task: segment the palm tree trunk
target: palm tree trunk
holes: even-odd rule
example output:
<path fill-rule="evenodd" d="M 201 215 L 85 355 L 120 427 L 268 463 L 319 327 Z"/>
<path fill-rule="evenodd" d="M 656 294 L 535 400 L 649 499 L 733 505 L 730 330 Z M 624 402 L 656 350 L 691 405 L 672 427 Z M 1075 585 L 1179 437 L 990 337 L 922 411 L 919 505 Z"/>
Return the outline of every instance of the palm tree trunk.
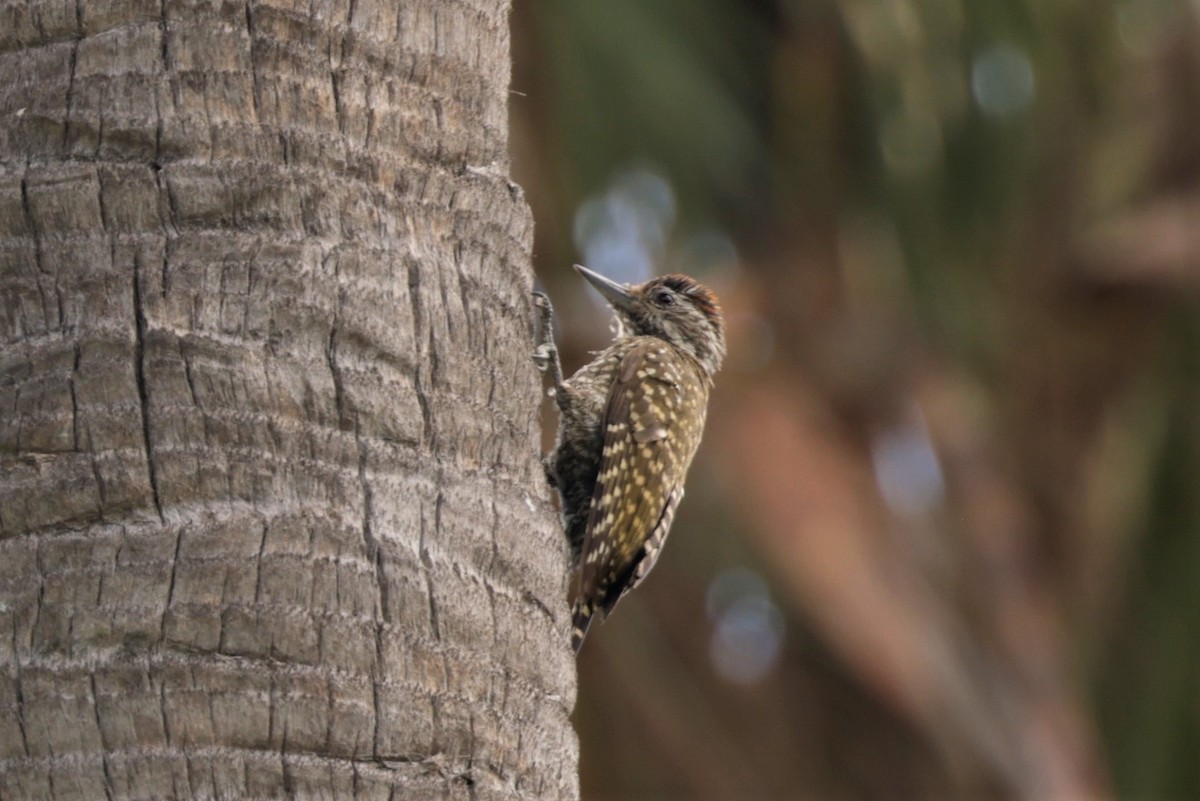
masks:
<path fill-rule="evenodd" d="M 564 604 L 565 549 L 548 508 L 536 459 L 539 382 L 528 361 L 531 218 L 524 200 L 507 179 L 508 3 L 363 0 L 228 3 L 76 0 L 8 5 L 0 10 L 0 668 L 0 798 L 575 798 L 577 745 L 567 717 L 575 696 Z"/>

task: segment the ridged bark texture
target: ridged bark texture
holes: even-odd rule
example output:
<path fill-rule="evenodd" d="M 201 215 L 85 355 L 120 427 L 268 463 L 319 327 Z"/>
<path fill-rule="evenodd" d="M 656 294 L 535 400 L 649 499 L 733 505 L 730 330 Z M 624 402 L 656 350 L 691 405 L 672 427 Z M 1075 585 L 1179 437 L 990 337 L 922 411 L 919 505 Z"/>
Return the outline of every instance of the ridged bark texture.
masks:
<path fill-rule="evenodd" d="M 228 2 L 82 0 L 0 4 L 0 668 L 0 798 L 576 798 L 577 745 L 567 716 L 575 698 L 564 594 L 565 549 L 550 512 L 537 460 L 539 380 L 530 363 L 531 218 L 520 192 L 507 181 L 508 1 L 498 0 L 329 0 Z"/>

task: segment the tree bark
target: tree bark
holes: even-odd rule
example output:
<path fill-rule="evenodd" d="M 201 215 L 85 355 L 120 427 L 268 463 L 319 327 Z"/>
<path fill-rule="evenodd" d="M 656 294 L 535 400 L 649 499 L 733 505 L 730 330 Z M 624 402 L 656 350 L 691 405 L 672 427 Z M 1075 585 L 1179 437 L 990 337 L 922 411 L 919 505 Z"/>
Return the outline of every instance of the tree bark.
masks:
<path fill-rule="evenodd" d="M 531 217 L 520 191 L 507 181 L 508 3 L 503 0 L 336 0 L 239 2 L 48 0 L 0 6 L 0 595 L 0 798 L 575 798 L 577 746 L 568 718 L 575 694 L 564 599 L 565 550 L 545 496 L 537 460 L 539 381 L 530 364 Z"/>

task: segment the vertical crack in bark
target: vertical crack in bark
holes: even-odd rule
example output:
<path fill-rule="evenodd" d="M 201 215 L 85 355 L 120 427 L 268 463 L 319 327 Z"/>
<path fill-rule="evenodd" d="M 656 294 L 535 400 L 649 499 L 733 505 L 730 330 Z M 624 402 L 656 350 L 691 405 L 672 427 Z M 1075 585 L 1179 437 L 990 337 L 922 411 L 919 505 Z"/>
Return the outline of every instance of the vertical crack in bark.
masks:
<path fill-rule="evenodd" d="M 169 253 L 171 241 L 169 237 L 164 237 L 164 245 L 163 256 L 160 269 L 161 280 L 160 285 L 160 296 L 164 301 L 167 297 L 170 279 L 169 266 Z"/>
<path fill-rule="evenodd" d="M 63 295 L 59 278 L 59 265 L 56 263 L 54 281 L 54 287 L 56 302 L 56 307 L 58 326 L 60 329 L 65 331 L 66 327 L 65 309 Z"/>
<path fill-rule="evenodd" d="M 69 58 L 69 70 L 68 83 L 65 100 L 65 106 L 61 146 L 65 156 L 68 151 L 71 114 L 74 97 L 74 88 L 78 50 L 80 42 L 84 36 L 82 18 L 82 10 L 79 0 L 76 0 L 74 6 L 76 29 Z"/>
<path fill-rule="evenodd" d="M 39 297 L 41 301 L 43 324 L 48 329 L 56 327 L 51 324 L 47 302 L 46 292 L 43 286 L 42 279 L 45 273 L 44 262 L 45 262 L 39 226 L 30 201 L 28 189 L 28 178 L 23 176 L 20 186 L 22 209 L 33 240 L 34 247 L 35 265 L 37 269 Z M 58 302 L 61 308 L 61 297 Z M 62 321 L 60 317 L 59 326 Z"/>
<path fill-rule="evenodd" d="M 332 97 L 334 104 L 335 121 L 337 125 L 338 132 L 344 136 L 345 132 L 345 121 L 343 117 L 343 112 L 340 93 L 339 79 L 337 69 L 331 65 L 330 73 L 332 92 Z"/>
<path fill-rule="evenodd" d="M 81 451 L 79 423 L 79 409 L 76 388 L 76 379 L 79 373 L 81 357 L 81 346 L 77 340 L 74 347 L 74 358 L 71 378 L 69 384 L 72 408 L 72 436 L 73 448 L 76 453 Z"/>
<path fill-rule="evenodd" d="M 14 687 L 16 706 L 15 715 L 21 739 L 24 755 L 27 758 L 31 757 L 25 723 L 25 707 L 19 661 L 14 659 L 15 670 Z M 15 640 L 17 627 L 14 626 L 14 656 L 18 653 Z"/>
<path fill-rule="evenodd" d="M 161 105 L 161 95 L 164 89 L 170 90 L 169 78 L 170 72 L 168 42 L 169 44 L 166 0 L 160 0 L 159 8 L 161 20 L 159 25 L 161 38 L 160 53 L 163 86 L 157 87 L 153 94 L 154 100 L 156 120 L 154 153 L 151 165 L 154 170 L 161 192 L 162 188 L 159 173 L 162 167 L 161 151 L 164 128 L 164 117 Z M 165 294 L 165 280 L 163 290 Z"/>
<path fill-rule="evenodd" d="M 104 736 L 99 707 L 95 673 L 89 675 L 94 721 L 97 728 L 97 735 L 100 741 L 101 763 L 104 779 L 104 786 L 105 796 L 108 801 L 113 801 L 113 783 L 108 760 L 108 747 L 104 741 Z"/>
<path fill-rule="evenodd" d="M 256 604 L 262 603 L 263 571 L 264 554 L 267 541 L 267 534 L 269 526 L 268 520 L 262 520 L 262 530 L 259 547 L 256 559 L 256 575 L 255 600 Z"/>
<path fill-rule="evenodd" d="M 183 778 L 186 783 L 186 787 L 180 789 L 176 783 L 176 777 L 173 773 L 172 782 L 176 798 L 194 798 L 197 796 L 192 778 L 192 759 L 182 759 L 183 774 Z M 203 770 L 199 767 L 198 770 Z"/>
<path fill-rule="evenodd" d="M 334 726 L 336 705 L 335 704 L 335 688 L 333 676 L 326 677 L 325 688 L 327 698 L 326 717 L 326 725 L 322 749 L 324 753 L 332 753 L 334 746 Z M 322 661 L 326 657 L 322 655 Z"/>
<path fill-rule="evenodd" d="M 433 394 L 438 383 L 439 369 L 439 364 L 436 347 L 436 337 L 432 324 L 428 328 L 428 336 L 426 356 L 429 367 L 428 382 L 422 382 L 418 375 L 417 395 L 422 415 L 425 432 L 424 442 L 432 453 L 437 454 L 439 450 L 438 436 L 435 430 L 433 414 L 433 404 L 429 396 Z"/>
<path fill-rule="evenodd" d="M 167 636 L 165 631 L 170 609 L 173 601 L 173 595 L 179 566 L 183 527 L 176 527 L 175 535 L 176 541 L 172 562 L 167 595 L 163 610 L 162 620 L 160 626 L 160 642 L 165 642 Z"/>
<path fill-rule="evenodd" d="M 371 683 L 372 689 L 372 700 L 374 713 L 373 718 L 372 745 L 372 757 L 376 760 L 380 759 L 381 749 L 381 744 L 380 740 L 382 728 L 382 700 L 380 696 L 380 686 L 383 679 L 382 675 L 383 667 L 382 624 L 377 626 L 376 637 L 376 674 Z"/>
<path fill-rule="evenodd" d="M 145 372 L 145 341 L 147 330 L 147 324 L 141 291 L 139 259 L 135 257 L 133 261 L 133 299 L 136 322 L 136 331 L 134 360 L 135 376 L 140 403 L 142 423 L 143 442 L 147 464 L 148 476 L 153 502 L 160 521 L 165 522 L 160 498 L 152 445 L 149 400 L 149 392 Z"/>
<path fill-rule="evenodd" d="M 334 284 L 336 293 L 332 320 L 326 350 L 326 356 L 333 382 L 338 429 L 342 429 L 348 425 L 348 418 L 346 413 L 343 377 L 338 361 L 338 344 L 339 322 L 341 317 L 343 298 L 341 283 L 341 261 L 339 253 L 326 254 L 325 259 L 333 258 Z M 357 438 L 357 421 L 356 424 L 356 445 L 358 445 Z"/>
<path fill-rule="evenodd" d="M 498 643 L 498 623 L 495 592 L 495 571 L 499 556 L 498 532 L 500 524 L 500 519 L 497 501 L 498 487 L 497 478 L 501 473 L 501 466 L 497 463 L 493 465 L 491 483 L 492 491 L 490 504 L 492 515 L 491 523 L 489 529 L 492 551 L 487 572 L 484 578 L 484 585 L 488 593 L 492 622 L 491 629 L 494 649 Z"/>
<path fill-rule="evenodd" d="M 373 714 L 371 744 L 373 758 L 378 758 L 381 748 L 383 703 L 380 691 L 384 678 L 386 662 L 384 647 L 385 629 L 391 618 L 389 590 L 385 567 L 385 558 L 381 543 L 376 539 L 372 523 L 373 509 L 373 494 L 367 474 L 368 451 L 362 436 L 359 418 L 356 411 L 353 416 L 353 429 L 357 459 L 357 470 L 362 496 L 361 531 L 366 559 L 373 565 L 377 590 L 377 607 L 374 636 L 375 640 L 375 663 L 371 682 Z M 325 353 L 333 384 L 338 430 L 347 430 L 351 414 L 347 407 L 343 372 L 340 366 L 338 349 L 339 335 L 339 323 L 343 298 L 340 279 L 340 258 L 334 254 L 334 279 L 337 295 Z M 333 705 L 331 686 L 330 695 L 327 740 L 332 739 Z"/>
<path fill-rule="evenodd" d="M 326 356 L 333 382 L 335 404 L 337 415 L 337 426 L 340 430 L 346 425 L 347 421 L 342 373 L 337 361 L 337 340 L 338 330 L 335 318 L 334 324 L 331 328 L 326 348 Z"/>
<path fill-rule="evenodd" d="M 190 400 L 195 408 L 203 411 L 196 392 L 195 378 L 192 363 L 184 351 L 183 340 L 179 339 L 179 355 L 184 368 L 184 376 L 188 387 Z M 206 440 L 207 438 L 207 425 L 206 427 Z"/>
<path fill-rule="evenodd" d="M 97 513 L 97 520 L 105 521 L 105 516 L 104 511 L 107 507 L 106 490 L 105 482 L 100 471 L 98 460 L 93 452 L 90 459 L 92 473 L 97 487 L 99 503 L 99 509 Z"/>
<path fill-rule="evenodd" d="M 286 755 L 288 732 L 286 724 L 282 734 L 280 756 L 280 761 L 282 772 L 282 779 L 285 798 L 298 798 L 296 776 L 292 768 L 291 762 Z"/>
<path fill-rule="evenodd" d="M 164 681 L 159 684 L 159 701 L 163 730 L 164 741 L 168 748 L 173 745 L 173 740 L 168 711 L 166 685 Z"/>
<path fill-rule="evenodd" d="M 30 637 L 29 650 L 33 652 L 40 627 L 41 616 L 46 604 L 46 572 L 42 556 L 42 548 L 40 542 L 36 549 L 35 561 L 38 573 L 38 591 L 33 624 L 30 630 Z"/>
<path fill-rule="evenodd" d="M 422 443 L 431 449 L 434 441 L 432 412 L 429 398 L 427 396 L 433 381 L 426 382 L 422 379 L 421 368 L 422 359 L 418 348 L 418 360 L 414 375 L 414 388 L 422 418 Z M 413 338 L 414 346 L 419 346 L 422 334 L 426 327 L 426 322 L 423 307 L 420 298 L 420 272 L 418 264 L 414 263 L 409 267 L 408 287 L 413 323 Z M 430 332 L 429 346 L 432 351 L 432 332 Z"/>
<path fill-rule="evenodd" d="M 374 564 L 379 595 L 380 619 L 383 623 L 390 622 L 389 594 L 384 566 L 384 558 L 382 546 L 375 536 L 372 525 L 373 503 L 373 493 L 366 473 L 367 467 L 367 455 L 366 446 L 360 435 L 359 422 L 356 414 L 354 431 L 358 453 L 358 473 L 363 496 L 362 533 L 369 560 Z"/>
<path fill-rule="evenodd" d="M 389 592 L 382 548 L 374 533 L 372 525 L 373 496 L 366 472 L 367 466 L 367 454 L 365 444 L 361 437 L 359 421 L 356 414 L 354 424 L 354 432 L 358 458 L 358 474 L 363 496 L 363 505 L 361 529 L 367 558 L 374 566 L 378 597 L 378 616 L 375 623 L 375 662 L 372 681 L 373 709 L 372 755 L 377 758 L 380 753 L 382 732 L 382 701 L 380 690 L 386 670 L 386 657 L 384 649 L 384 637 L 386 628 L 391 618 Z"/>
<path fill-rule="evenodd" d="M 169 292 L 170 284 L 170 252 L 173 232 L 177 233 L 177 215 L 176 200 L 171 190 L 169 182 L 164 179 L 160 153 L 163 120 L 162 122 L 161 111 L 157 109 L 157 95 L 156 98 L 156 111 L 159 115 L 155 154 L 151 167 L 153 172 L 158 195 L 158 212 L 163 234 L 163 252 L 161 266 L 160 297 L 165 300 Z"/>
<path fill-rule="evenodd" d="M 432 560 L 426 543 L 428 527 L 423 509 L 419 534 L 419 557 L 423 567 L 423 575 L 428 597 L 431 628 L 434 637 L 440 640 L 441 635 L 438 610 L 432 577 Z M 444 495 L 441 489 L 444 485 L 444 472 L 439 469 L 437 484 L 438 490 L 435 503 L 433 526 L 436 533 L 441 531 Z"/>
<path fill-rule="evenodd" d="M 253 85 L 252 100 L 256 123 L 262 124 L 260 112 L 260 79 L 256 56 L 254 16 L 252 0 L 245 0 L 245 12 L 246 28 L 248 35 L 250 72 Z"/>
<path fill-rule="evenodd" d="M 287 766 L 286 757 L 288 748 L 289 730 L 289 721 L 285 718 L 282 724 L 279 750 L 282 766 L 284 771 L 283 780 L 287 798 L 296 798 L 295 794 L 287 773 Z"/>
<path fill-rule="evenodd" d="M 479 751 L 478 738 L 476 731 L 476 717 L 473 712 L 468 715 L 468 747 L 466 757 L 466 770 L 458 777 L 464 781 L 468 789 L 469 798 L 473 801 L 477 798 L 475 787 L 476 783 L 473 777 L 473 771 L 476 755 Z"/>
<path fill-rule="evenodd" d="M 453 263 L 456 275 L 459 298 L 468 330 L 472 329 L 470 314 L 470 281 L 465 272 L 463 261 L 464 245 L 459 241 L 453 245 Z"/>
<path fill-rule="evenodd" d="M 268 691 L 268 725 L 267 744 L 275 742 L 275 733 L 277 724 L 278 698 L 278 679 L 276 674 L 272 673 L 270 677 L 270 685 Z"/>

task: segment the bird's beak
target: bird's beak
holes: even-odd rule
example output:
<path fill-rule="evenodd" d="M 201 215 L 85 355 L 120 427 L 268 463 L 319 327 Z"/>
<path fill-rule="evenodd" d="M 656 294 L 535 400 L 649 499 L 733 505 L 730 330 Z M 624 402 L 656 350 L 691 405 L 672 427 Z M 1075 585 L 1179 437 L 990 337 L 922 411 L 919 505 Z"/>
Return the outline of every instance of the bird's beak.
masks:
<path fill-rule="evenodd" d="M 580 265 L 576 264 L 574 268 L 578 273 L 597 289 L 614 308 L 628 312 L 633 310 L 634 297 L 629 288 L 611 280 Z"/>

